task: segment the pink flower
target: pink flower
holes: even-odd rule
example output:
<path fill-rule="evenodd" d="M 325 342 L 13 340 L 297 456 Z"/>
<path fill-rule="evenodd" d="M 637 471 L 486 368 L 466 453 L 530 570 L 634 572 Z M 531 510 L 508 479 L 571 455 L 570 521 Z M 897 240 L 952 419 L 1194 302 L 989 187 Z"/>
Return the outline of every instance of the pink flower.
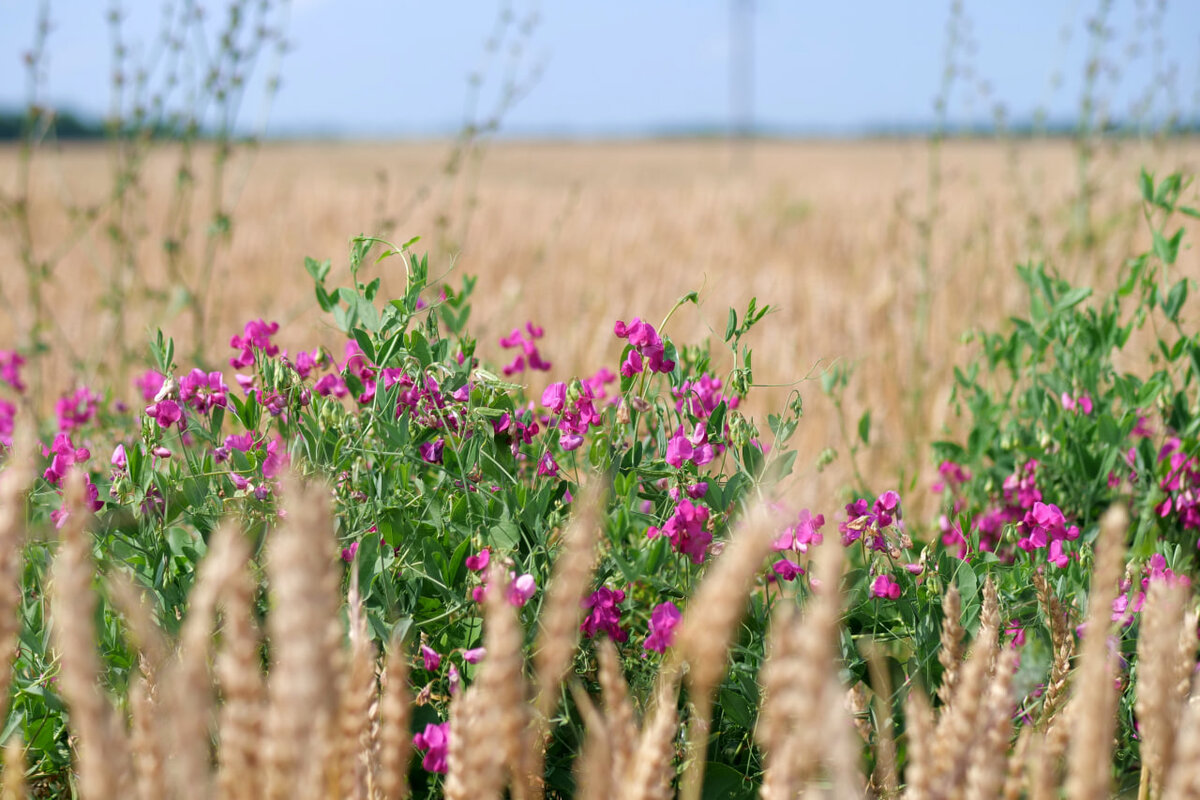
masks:
<path fill-rule="evenodd" d="M 477 572 L 483 572 L 488 566 L 490 559 L 490 553 L 489 549 L 485 547 L 475 555 L 469 556 L 465 559 L 465 565 L 469 570 Z"/>
<path fill-rule="evenodd" d="M 12 436 L 15 426 L 14 422 L 17 409 L 14 405 L 0 398 L 0 445 L 8 447 L 12 447 Z"/>
<path fill-rule="evenodd" d="M 463 652 L 462 657 L 465 662 L 472 664 L 477 664 L 483 659 L 486 654 L 486 649 L 481 647 L 466 650 Z"/>
<path fill-rule="evenodd" d="M 319 379 L 312 389 L 322 396 L 346 397 L 349 393 L 349 390 L 341 376 L 331 373 L 325 375 Z"/>
<path fill-rule="evenodd" d="M 582 602 L 583 608 L 591 609 L 580 626 L 580 630 L 588 639 L 603 631 L 615 642 L 625 642 L 629 633 L 620 627 L 620 610 L 617 605 L 625 600 L 625 593 L 621 590 L 613 590 L 602 586 Z"/>
<path fill-rule="evenodd" d="M 708 509 L 701 505 L 693 505 L 688 499 L 682 499 L 677 505 L 672 516 L 661 529 L 651 526 L 647 532 L 647 538 L 654 538 L 661 533 L 667 535 L 675 550 L 680 553 L 689 556 L 696 565 L 702 563 L 713 536 L 705 527 L 710 513 Z"/>
<path fill-rule="evenodd" d="M 559 466 L 549 451 L 546 451 L 539 460 L 537 467 L 537 475 L 552 477 L 557 475 L 559 470 Z"/>
<path fill-rule="evenodd" d="M 557 414 L 562 412 L 566 402 L 566 384 L 563 382 L 557 382 L 549 385 L 544 391 L 541 398 L 542 405 L 550 409 L 553 413 Z"/>
<path fill-rule="evenodd" d="M 530 320 L 526 326 L 525 334 L 519 329 L 514 329 L 508 337 L 502 337 L 499 342 L 503 348 L 518 348 L 522 351 L 516 355 L 511 363 L 503 367 L 503 373 L 507 376 L 523 371 L 527 364 L 530 370 L 549 371 L 552 365 L 541 357 L 534 340 L 541 338 L 544 334 L 543 328 L 534 325 Z"/>
<path fill-rule="evenodd" d="M 791 581 L 806 571 L 797 563 L 783 557 L 772 565 L 772 569 L 779 578 L 785 581 Z"/>
<path fill-rule="evenodd" d="M 20 376 L 20 367 L 26 363 L 25 359 L 14 350 L 0 350 L 0 381 L 8 383 L 19 393 L 23 393 L 26 388 Z"/>
<path fill-rule="evenodd" d="M 442 463 L 445 440 L 440 437 L 435 440 L 422 443 L 419 447 L 419 451 L 422 459 L 428 463 L 437 464 Z"/>
<path fill-rule="evenodd" d="M 43 446 L 43 456 L 49 456 L 53 455 L 50 466 L 44 471 L 43 478 L 52 484 L 59 485 L 72 466 L 86 462 L 90 457 L 90 451 L 85 448 L 75 448 L 68 434 L 59 432 L 55 437 L 50 447 Z"/>
<path fill-rule="evenodd" d="M 651 372 L 670 373 L 675 369 L 675 361 L 665 358 L 665 345 L 652 325 L 636 318 L 627 325 L 619 319 L 614 325 L 614 333 L 618 338 L 627 339 L 637 354 L 636 367 L 627 372 L 627 366 L 633 366 L 628 356 L 621 368 L 622 375 L 628 376 L 642 371 L 643 358 Z"/>
<path fill-rule="evenodd" d="M 179 423 L 182 418 L 182 411 L 176 401 L 165 399 L 145 407 L 145 413 L 157 422 L 160 428 L 167 429 L 174 424 Z"/>
<path fill-rule="evenodd" d="M 420 651 L 422 656 L 424 669 L 431 672 L 435 671 L 439 668 L 441 661 L 441 655 L 431 648 L 424 644 L 420 644 Z"/>
<path fill-rule="evenodd" d="M 197 368 L 193 370 L 180 381 L 180 400 L 191 406 L 200 413 L 205 413 L 214 407 L 227 407 L 227 401 L 226 395 L 228 388 L 220 372 L 214 372 L 206 373 Z"/>
<path fill-rule="evenodd" d="M 894 600 L 899 598 L 901 594 L 901 587 L 889 575 L 881 574 L 873 582 L 871 588 L 871 592 L 874 597 Z"/>
<path fill-rule="evenodd" d="M 819 529 L 826 523 L 823 515 L 819 514 L 814 517 L 808 509 L 803 509 L 799 514 L 798 523 L 785 529 L 773 543 L 773 548 L 777 551 L 795 550 L 800 553 L 807 553 L 810 546 L 820 544 L 824 539 Z"/>
<path fill-rule="evenodd" d="M 656 606 L 652 611 L 649 625 L 650 633 L 644 643 L 644 648 L 662 654 L 673 642 L 675 629 L 681 620 L 681 611 L 673 602 L 667 601 Z"/>
<path fill-rule="evenodd" d="M 423 732 L 415 734 L 413 738 L 413 745 L 416 749 L 425 751 L 422 761 L 423 768 L 429 772 L 443 774 L 447 773 L 447 757 L 450 733 L 449 722 L 437 724 L 427 724 Z"/>
<path fill-rule="evenodd" d="M 244 335 L 231 337 L 230 346 L 234 349 L 240 351 L 238 355 L 230 359 L 230 363 L 236 370 L 254 365 L 254 349 L 262 350 L 269 358 L 278 355 L 280 349 L 271 343 L 270 337 L 279 331 L 279 326 L 277 322 L 267 323 L 261 319 L 248 321 L 244 327 Z"/>
<path fill-rule="evenodd" d="M 115 448 L 110 459 L 110 463 L 116 470 L 126 470 L 127 462 L 126 450 L 123 444 L 118 444 Z"/>
<path fill-rule="evenodd" d="M 63 396 L 56 402 L 55 409 L 59 431 L 69 432 L 76 428 L 84 426 L 95 417 L 101 397 L 86 387 L 81 387 L 72 394 Z"/>
<path fill-rule="evenodd" d="M 348 563 L 353 562 L 359 548 L 359 542 L 352 542 L 348 548 L 344 548 L 341 552 L 342 559 Z"/>
<path fill-rule="evenodd" d="M 536 582 L 531 574 L 523 574 L 512 581 L 509 587 L 508 596 L 508 600 L 511 605 L 518 607 L 524 606 L 534 594 L 537 587 Z"/>

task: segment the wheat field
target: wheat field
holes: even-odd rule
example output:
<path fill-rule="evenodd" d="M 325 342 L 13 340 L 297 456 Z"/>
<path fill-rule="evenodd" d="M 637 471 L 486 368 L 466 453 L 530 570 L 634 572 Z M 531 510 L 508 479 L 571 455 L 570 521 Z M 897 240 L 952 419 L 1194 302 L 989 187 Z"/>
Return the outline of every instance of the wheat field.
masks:
<path fill-rule="evenodd" d="M 719 343 L 728 306 L 743 308 L 752 295 L 777 308 L 751 337 L 757 383 L 756 413 L 774 409 L 797 387 L 805 399 L 806 417 L 797 434 L 797 502 L 825 507 L 851 474 L 845 455 L 818 474 L 815 459 L 825 447 L 843 448 L 836 416 L 816 377 L 831 364 L 857 365 L 845 402 L 851 431 L 863 408 L 873 410 L 872 446 L 861 466 L 867 478 L 887 483 L 904 467 L 929 475 L 925 443 L 953 421 L 947 402 L 953 365 L 965 359 L 964 330 L 997 325 L 1022 306 L 1013 264 L 1046 258 L 1072 279 L 1100 282 L 1148 239 L 1136 207 L 1138 169 L 1194 173 L 1200 166 L 1200 141 L 1178 140 L 1100 146 L 1086 168 L 1093 241 L 1080 246 L 1072 212 L 1081 190 L 1078 151 L 1070 141 L 949 141 L 934 150 L 927 141 L 759 143 L 738 154 L 720 141 L 572 143 L 494 143 L 466 154 L 458 171 L 447 171 L 450 143 L 274 143 L 235 152 L 220 192 L 233 220 L 232 237 L 216 251 L 205 346 L 213 364 L 226 357 L 220 346 L 251 317 L 281 321 L 281 343 L 294 349 L 337 339 L 315 304 L 303 257 L 331 258 L 344 281 L 348 239 L 360 233 L 384 234 L 399 242 L 420 234 L 435 277 L 480 276 L 471 326 L 485 360 L 501 361 L 497 338 L 528 319 L 546 327 L 545 351 L 558 378 L 615 366 L 620 344 L 611 334 L 613 320 L 643 316 L 657 323 L 683 293 L 699 289 L 703 305 L 677 312 L 666 332 L 680 343 L 711 335 Z M 163 266 L 162 241 L 178 176 L 178 151 L 166 144 L 151 149 L 131 197 L 137 279 L 117 316 L 101 310 L 115 261 L 109 235 L 112 158 L 104 147 L 43 148 L 34 154 L 28 181 L 31 250 L 52 269 L 47 300 L 59 338 L 97 372 L 117 337 L 138 344 L 159 324 L 190 353 L 192 330 L 172 309 L 171 285 Z M 0 300 L 11 312 L 0 320 L 0 345 L 20 345 L 31 320 L 16 230 L 0 229 Z M 195 153 L 195 230 L 204 231 L 209 151 Z M 14 148 L 0 150 L 0 188 L 11 194 L 20 184 L 21 156 Z M 48 393 L 65 391 L 75 379 L 67 363 L 46 364 Z M 1200 262 L 1193 250 L 1180 255 L 1182 270 L 1200 277 Z M 384 274 L 385 291 L 400 292 L 404 275 Z M 917 322 L 924 290 L 929 300 L 927 328 Z"/>

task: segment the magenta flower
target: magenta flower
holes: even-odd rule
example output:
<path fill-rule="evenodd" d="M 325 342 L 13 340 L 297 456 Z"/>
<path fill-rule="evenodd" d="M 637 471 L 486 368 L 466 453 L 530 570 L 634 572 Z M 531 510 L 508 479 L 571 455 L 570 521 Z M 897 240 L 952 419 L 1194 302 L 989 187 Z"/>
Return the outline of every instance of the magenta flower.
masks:
<path fill-rule="evenodd" d="M 346 548 L 342 549 L 341 554 L 342 559 L 348 563 L 352 563 L 359 549 L 359 542 L 353 542 Z"/>
<path fill-rule="evenodd" d="M 680 609 L 671 601 L 667 601 L 656 606 L 652 611 L 649 626 L 650 632 L 643 645 L 645 649 L 662 654 L 673 642 L 675 629 L 679 623 L 682 617 Z"/>
<path fill-rule="evenodd" d="M 344 397 L 349 394 L 349 390 L 341 376 L 331 373 L 325 375 L 318 380 L 312 389 L 320 395 L 325 396 Z"/>
<path fill-rule="evenodd" d="M 602 586 L 586 598 L 581 605 L 590 610 L 580 626 L 580 630 L 588 639 L 603 631 L 615 642 L 625 642 L 629 633 L 620 627 L 620 610 L 617 605 L 625 600 L 625 593 L 621 590 L 613 590 Z"/>
<path fill-rule="evenodd" d="M 56 402 L 55 409 L 59 431 L 69 432 L 88 423 L 95 417 L 101 397 L 86 387 L 81 387 L 72 394 L 63 396 Z"/>
<path fill-rule="evenodd" d="M 50 465 L 43 473 L 44 479 L 55 485 L 59 485 L 72 466 L 86 462 L 90 457 L 90 451 L 85 448 L 75 448 L 68 434 L 59 432 L 55 437 L 50 447 L 43 446 L 43 456 L 53 456 Z"/>
<path fill-rule="evenodd" d="M 483 647 L 479 647 L 466 650 L 462 653 L 462 657 L 465 662 L 472 664 L 477 664 L 483 659 L 486 654 L 486 649 Z"/>
<path fill-rule="evenodd" d="M 441 655 L 431 648 L 424 644 L 420 644 L 420 651 L 422 656 L 424 669 L 431 672 L 435 671 L 439 668 L 441 661 Z"/>
<path fill-rule="evenodd" d="M 537 467 L 537 475 L 552 477 L 557 475 L 559 470 L 559 466 L 549 451 L 547 451 L 540 457 Z"/>
<path fill-rule="evenodd" d="M 125 448 L 123 444 L 118 444 L 115 448 L 110 459 L 110 463 L 116 470 L 121 471 L 125 470 L 127 466 L 127 458 Z"/>
<path fill-rule="evenodd" d="M 450 731 L 449 722 L 437 724 L 427 724 L 423 732 L 415 734 L 413 738 L 413 746 L 417 749 L 425 752 L 422 761 L 423 768 L 430 773 L 447 774 L 447 759 Z"/>
<path fill-rule="evenodd" d="M 781 579 L 785 581 L 791 581 L 806 571 L 797 563 L 785 558 L 783 558 L 776 561 L 772 566 L 773 572 Z"/>
<path fill-rule="evenodd" d="M 871 588 L 871 593 L 873 597 L 894 600 L 899 598 L 901 594 L 901 587 L 889 575 L 881 574 L 874 579 Z"/>
<path fill-rule="evenodd" d="M 266 323 L 263 319 L 248 321 L 244 327 L 244 335 L 231 337 L 230 347 L 240 351 L 238 355 L 230 359 L 230 363 L 236 370 L 254 365 L 254 349 L 262 350 L 269 358 L 278 355 L 279 347 L 271 343 L 270 337 L 279 331 L 279 326 L 277 322 Z"/>
<path fill-rule="evenodd" d="M 1017 619 L 1012 619 L 1008 624 L 1004 634 L 1011 637 L 1011 646 L 1015 648 L 1023 646 L 1026 641 L 1026 632 L 1024 628 Z"/>
<path fill-rule="evenodd" d="M 485 547 L 475 555 L 469 556 L 465 560 L 465 565 L 469 570 L 477 572 L 483 572 L 487 568 L 490 561 L 490 549 Z"/>
<path fill-rule="evenodd" d="M 25 359 L 14 350 L 0 350 L 0 381 L 8 383 L 19 393 L 23 393 L 26 388 L 20 376 L 20 367 L 26 363 Z"/>
<path fill-rule="evenodd" d="M 0 398 L 0 445 L 8 447 L 12 447 L 12 435 L 14 431 L 14 421 L 17 409 L 14 405 Z"/>
<path fill-rule="evenodd" d="M 678 503 L 672 516 L 661 529 L 651 526 L 647 532 L 647 538 L 654 538 L 664 533 L 670 540 L 674 549 L 681 554 L 688 555 L 695 564 L 701 564 L 714 535 L 704 528 L 709 518 L 709 510 L 701 505 L 693 505 L 688 499 L 682 499 Z"/>
<path fill-rule="evenodd" d="M 814 517 L 807 508 L 800 511 L 797 524 L 786 528 L 773 543 L 773 548 L 777 551 L 795 550 L 800 553 L 807 553 L 810 546 L 819 545 L 823 540 L 823 536 L 820 532 L 820 528 L 824 526 L 825 522 L 823 515 L 819 514 Z"/>
<path fill-rule="evenodd" d="M 440 437 L 435 440 L 425 442 L 420 445 L 418 449 L 423 460 L 428 463 L 437 464 L 441 464 L 443 459 L 443 453 L 445 442 L 443 438 Z"/>
<path fill-rule="evenodd" d="M 512 580 L 510 584 L 507 598 L 510 604 L 517 607 L 521 607 L 525 605 L 534 594 L 537 587 L 536 582 L 531 574 L 524 574 Z"/>
<path fill-rule="evenodd" d="M 508 337 L 503 337 L 498 341 L 503 348 L 517 348 L 521 350 L 508 365 L 504 366 L 502 371 L 507 376 L 524 371 L 527 365 L 530 370 L 547 371 L 552 367 L 551 363 L 544 360 L 537 348 L 535 341 L 544 335 L 544 329 L 528 321 L 524 333 L 519 329 L 514 329 Z"/>
<path fill-rule="evenodd" d="M 713 448 L 707 441 L 707 431 L 703 423 L 698 423 L 690 435 L 685 436 L 682 426 L 677 429 L 668 442 L 666 461 L 674 467 L 679 468 L 687 461 L 691 461 L 698 466 L 702 466 L 712 461 L 715 455 Z"/>
<path fill-rule="evenodd" d="M 182 411 L 176 401 L 165 399 L 145 407 L 145 413 L 157 422 L 158 426 L 164 429 L 170 428 L 174 424 L 179 423 L 182 418 Z"/>
<path fill-rule="evenodd" d="M 89 476 L 85 476 L 85 497 L 86 501 L 85 505 L 93 512 L 97 511 L 103 508 L 103 504 L 99 499 L 98 489 L 92 482 Z M 50 518 L 57 529 L 61 529 L 69 516 L 70 512 L 64 507 L 51 512 Z"/>
<path fill-rule="evenodd" d="M 675 361 L 665 358 L 665 345 L 652 325 L 635 317 L 628 325 L 618 319 L 614 325 L 614 334 L 619 338 L 626 339 L 634 349 L 621 366 L 621 374 L 627 376 L 642 372 L 643 360 L 651 372 L 670 373 L 675 369 Z M 635 360 L 631 358 L 633 351 L 638 354 Z"/>
<path fill-rule="evenodd" d="M 180 400 L 202 414 L 214 407 L 227 407 L 227 394 L 228 388 L 220 372 L 214 372 L 206 373 L 197 368 L 193 370 L 180 381 Z"/>
<path fill-rule="evenodd" d="M 541 398 L 542 405 L 550 409 L 553 413 L 557 414 L 562 412 L 566 402 L 566 384 L 563 382 L 557 382 L 549 385 L 544 391 Z"/>

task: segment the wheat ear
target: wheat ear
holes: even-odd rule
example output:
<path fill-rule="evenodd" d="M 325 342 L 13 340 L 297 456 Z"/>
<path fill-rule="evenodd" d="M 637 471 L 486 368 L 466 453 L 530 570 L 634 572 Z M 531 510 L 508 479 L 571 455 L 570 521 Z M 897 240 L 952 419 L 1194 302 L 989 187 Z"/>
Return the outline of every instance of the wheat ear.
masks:
<path fill-rule="evenodd" d="M 725 671 L 728 649 L 734 637 L 757 572 L 770 549 L 773 536 L 778 529 L 776 517 L 763 505 L 749 513 L 736 528 L 724 550 L 712 565 L 689 604 L 678 629 L 676 653 L 688 662 L 686 678 L 694 710 L 689 727 L 689 739 L 692 757 L 682 779 L 680 796 L 685 800 L 699 800 L 703 779 L 706 748 L 711 720 L 712 695 Z"/>
<path fill-rule="evenodd" d="M 92 587 L 95 570 L 92 562 L 90 536 L 85 532 L 90 516 L 85 504 L 84 478 L 80 472 L 72 471 L 65 479 L 64 504 L 67 514 L 61 532 L 61 543 L 53 567 L 53 606 L 55 644 L 61 658 L 60 691 L 70 710 L 72 728 L 77 740 L 80 795 L 91 800 L 128 796 L 133 789 L 129 779 L 132 770 L 127 738 L 114 710 L 100 686 L 101 667 L 95 644 L 98 638 L 94 623 L 97 609 L 97 599 Z"/>
<path fill-rule="evenodd" d="M 1116 695 L 1114 685 L 1116 653 L 1109 646 L 1108 636 L 1111 608 L 1123 568 L 1128 515 L 1122 506 L 1113 506 L 1103 515 L 1095 545 L 1095 564 L 1088 601 L 1087 619 L 1071 712 L 1071 733 L 1068 751 L 1067 795 L 1072 800 L 1091 800 L 1108 795 L 1111 781 L 1111 753 L 1115 725 Z"/>
<path fill-rule="evenodd" d="M 382 694 L 380 702 L 379 773 L 379 800 L 399 800 L 407 795 L 407 775 L 411 751 L 411 741 L 409 732 L 411 712 L 408 684 L 408 664 L 405 658 L 402 635 L 394 635 L 388 648 L 386 664 L 382 679 Z"/>

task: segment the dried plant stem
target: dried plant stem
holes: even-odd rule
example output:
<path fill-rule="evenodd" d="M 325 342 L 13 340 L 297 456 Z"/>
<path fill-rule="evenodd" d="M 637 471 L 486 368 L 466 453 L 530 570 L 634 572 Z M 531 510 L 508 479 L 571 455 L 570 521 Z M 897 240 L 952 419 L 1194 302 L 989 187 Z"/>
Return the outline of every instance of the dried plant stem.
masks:
<path fill-rule="evenodd" d="M 245 536 L 240 534 L 230 541 L 233 562 L 240 565 L 229 579 L 222 603 L 223 621 L 222 636 L 215 666 L 223 702 L 218 717 L 218 797 L 224 800 L 257 800 L 263 792 L 262 763 L 263 716 L 266 706 L 266 688 L 263 675 L 259 631 L 255 618 L 254 599 L 256 586 L 249 561 L 250 551 Z"/>
<path fill-rule="evenodd" d="M 0 476 L 0 699 L 0 713 L 6 713 L 11 677 L 11 665 L 15 654 L 20 627 L 19 608 L 22 596 L 21 574 L 24 566 L 25 522 L 25 508 L 24 495 L 34 478 L 31 439 L 17 439 Z"/>
<path fill-rule="evenodd" d="M 961 596 L 956 586 L 950 585 L 943 598 L 943 620 L 941 634 L 941 644 L 938 655 L 938 659 L 943 668 L 942 682 L 939 686 L 937 694 L 943 705 L 948 705 L 952 700 L 956 687 L 959 667 L 963 654 L 963 641 L 965 634 L 961 624 Z"/>
<path fill-rule="evenodd" d="M 411 739 L 409 733 L 411 711 L 408 687 L 408 664 L 405 658 L 402 637 L 396 634 L 392 639 L 387 652 L 387 662 L 382 678 L 382 694 L 380 704 L 380 718 L 378 790 L 379 800 L 398 800 L 408 794 L 407 775 L 411 749 Z"/>
<path fill-rule="evenodd" d="M 90 538 L 84 530 L 90 518 L 85 505 L 83 477 L 76 471 L 66 477 L 64 499 L 67 516 L 61 531 L 61 542 L 53 569 L 53 605 L 55 642 L 61 658 L 60 691 L 70 710 L 73 732 L 77 739 L 78 765 L 80 794 L 87 798 L 127 797 L 133 790 L 130 780 L 132 772 L 127 739 L 113 708 L 99 685 L 101 666 L 95 646 L 98 637 L 94 623 L 98 602 L 91 586 L 95 570 L 92 563 Z"/>
<path fill-rule="evenodd" d="M 1171 767 L 1173 738 L 1178 727 L 1188 686 L 1188 679 L 1194 665 L 1195 621 L 1186 613 L 1185 606 L 1189 594 L 1188 587 L 1163 580 L 1151 581 L 1143 609 L 1138 644 L 1136 713 L 1139 721 L 1143 767 L 1142 771 L 1144 791 L 1155 796 L 1160 794 L 1164 779 Z"/>
<path fill-rule="evenodd" d="M 19 736 L 12 736 L 4 746 L 3 757 L 4 765 L 2 783 L 0 783 L 0 800 L 25 800 L 27 793 L 25 776 L 26 768 L 24 747 Z"/>
<path fill-rule="evenodd" d="M 1108 642 L 1109 614 L 1123 568 L 1128 515 L 1122 506 L 1113 506 L 1101 518 L 1099 535 L 1095 543 L 1095 564 L 1088 602 L 1087 620 L 1071 713 L 1071 734 L 1069 747 L 1067 793 L 1070 800 L 1090 800 L 1108 795 L 1111 778 L 1111 756 L 1115 719 L 1116 692 L 1114 688 L 1115 654 Z"/>

